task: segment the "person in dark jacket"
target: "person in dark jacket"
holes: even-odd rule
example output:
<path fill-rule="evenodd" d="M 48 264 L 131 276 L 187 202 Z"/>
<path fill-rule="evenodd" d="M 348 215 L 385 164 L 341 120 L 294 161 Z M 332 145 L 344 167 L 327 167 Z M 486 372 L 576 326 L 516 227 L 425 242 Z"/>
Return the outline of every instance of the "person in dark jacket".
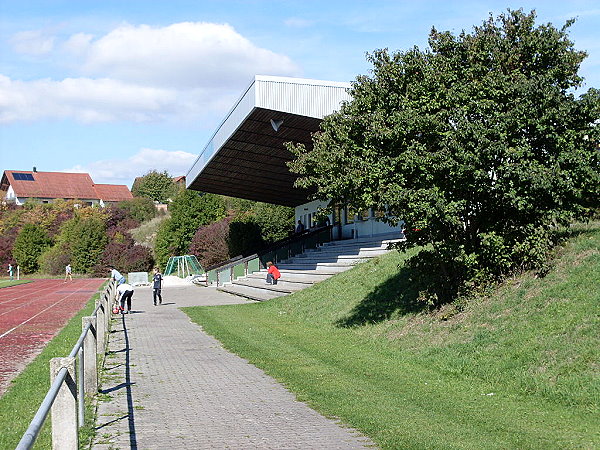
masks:
<path fill-rule="evenodd" d="M 162 304 L 162 298 L 161 294 L 162 286 L 162 282 L 163 278 L 160 272 L 158 267 L 154 267 L 153 284 L 153 298 L 154 306 L 156 306 L 158 299 L 158 304 Z"/>

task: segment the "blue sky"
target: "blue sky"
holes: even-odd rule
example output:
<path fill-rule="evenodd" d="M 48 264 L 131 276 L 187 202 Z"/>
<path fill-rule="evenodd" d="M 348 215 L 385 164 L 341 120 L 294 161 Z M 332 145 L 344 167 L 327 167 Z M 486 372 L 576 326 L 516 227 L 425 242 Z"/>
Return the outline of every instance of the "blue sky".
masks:
<path fill-rule="evenodd" d="M 256 74 L 294 76 L 347 82 L 371 69 L 364 54 L 379 48 L 402 51 L 416 45 L 424 49 L 430 27 L 457 32 L 480 24 L 491 13 L 497 14 L 509 8 L 538 11 L 538 23 L 550 22 L 559 27 L 569 18 L 578 18 L 570 33 L 576 47 L 590 54 L 580 69 L 588 87 L 600 88 L 600 1 L 582 0 L 558 1 L 356 1 L 304 1 L 124 0 L 0 0 L 0 170 L 30 170 L 34 166 L 43 171 L 87 171 L 97 183 L 127 184 L 152 169 L 167 170 L 173 175 L 184 175 L 230 107 Z"/>

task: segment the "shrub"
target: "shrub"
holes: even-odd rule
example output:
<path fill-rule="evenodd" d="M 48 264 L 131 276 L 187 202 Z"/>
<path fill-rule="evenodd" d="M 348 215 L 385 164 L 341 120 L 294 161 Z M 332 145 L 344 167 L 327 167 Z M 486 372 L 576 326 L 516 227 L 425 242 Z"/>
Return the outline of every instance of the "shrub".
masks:
<path fill-rule="evenodd" d="M 254 221 L 259 226 L 262 239 L 269 244 L 281 239 L 288 237 L 288 232 L 294 229 L 294 209 L 289 207 L 258 202 L 252 206 L 252 212 L 255 218 Z"/>
<path fill-rule="evenodd" d="M 63 245 L 58 244 L 46 249 L 41 255 L 39 259 L 40 270 L 44 273 L 52 275 L 57 275 L 64 274 L 65 266 L 71 262 L 72 257 L 70 248 Z"/>
<path fill-rule="evenodd" d="M 172 216 L 162 223 L 157 233 L 154 252 L 158 264 L 164 266 L 170 256 L 182 255 L 187 252 L 195 233 L 200 227 L 225 218 L 225 206 L 223 200 L 217 195 L 201 193 L 189 190 L 181 190 L 168 208 Z"/>
<path fill-rule="evenodd" d="M 39 269 L 38 259 L 45 249 L 50 246 L 52 242 L 47 233 L 38 225 L 30 224 L 25 224 L 14 241 L 13 252 L 14 258 L 23 273 L 34 273 Z"/>
<path fill-rule="evenodd" d="M 128 211 L 131 217 L 140 223 L 150 220 L 157 215 L 157 211 L 153 201 L 149 198 L 143 197 L 135 197 L 133 199 L 121 202 L 117 206 L 122 209 Z"/>
<path fill-rule="evenodd" d="M 244 255 L 258 251 L 266 245 L 261 235 L 261 229 L 254 216 L 250 214 L 238 218 L 231 222 L 229 228 L 229 233 L 227 243 L 229 249 L 229 253 L 232 257 L 240 255 Z"/>
<path fill-rule="evenodd" d="M 9 264 L 15 265 L 16 263 L 12 254 L 14 243 L 18 233 L 18 229 L 14 227 L 5 231 L 4 233 L 0 235 L 0 265 L 3 267 Z"/>
<path fill-rule="evenodd" d="M 99 263 L 101 256 L 108 241 L 105 222 L 98 218 L 90 217 L 82 220 L 78 220 L 73 229 L 76 238 L 71 243 L 73 271 L 81 273 L 89 273 L 94 266 Z"/>
<path fill-rule="evenodd" d="M 120 242 L 113 241 L 108 244 L 104 250 L 99 264 L 94 267 L 93 273 L 100 276 L 106 276 L 106 266 L 111 265 L 119 268 L 123 273 L 134 272 L 148 272 L 153 266 L 153 258 L 150 249 L 139 245 L 132 245 Z"/>
<path fill-rule="evenodd" d="M 203 268 L 225 261 L 230 258 L 229 249 L 227 242 L 229 231 L 229 225 L 230 219 L 227 218 L 220 221 L 205 226 L 198 229 L 193 238 L 189 250 L 190 254 L 196 255 Z"/>

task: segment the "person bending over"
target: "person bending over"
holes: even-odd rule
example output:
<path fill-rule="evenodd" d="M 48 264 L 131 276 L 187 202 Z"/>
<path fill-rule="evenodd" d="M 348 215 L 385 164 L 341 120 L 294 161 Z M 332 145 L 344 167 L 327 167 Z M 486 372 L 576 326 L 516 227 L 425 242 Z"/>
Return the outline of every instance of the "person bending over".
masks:
<path fill-rule="evenodd" d="M 131 303 L 134 290 L 132 286 L 126 283 L 123 283 L 117 286 L 117 291 L 119 299 L 119 306 L 121 314 L 128 314 L 131 310 Z M 126 303 L 127 308 L 125 311 L 125 304 Z"/>

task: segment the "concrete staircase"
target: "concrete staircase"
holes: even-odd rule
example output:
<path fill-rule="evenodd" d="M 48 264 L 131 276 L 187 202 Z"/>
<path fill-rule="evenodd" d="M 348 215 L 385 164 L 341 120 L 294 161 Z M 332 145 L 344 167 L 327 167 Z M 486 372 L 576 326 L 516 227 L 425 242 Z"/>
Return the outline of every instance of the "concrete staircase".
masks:
<path fill-rule="evenodd" d="M 268 300 L 298 291 L 351 268 L 355 265 L 388 252 L 388 244 L 401 241 L 401 234 L 395 233 L 380 236 L 330 242 L 317 249 L 309 250 L 286 261 L 276 264 L 282 275 L 277 285 L 269 285 L 265 283 L 266 273 L 264 269 L 242 278 L 240 278 L 217 289 L 221 291 L 259 301 Z"/>

